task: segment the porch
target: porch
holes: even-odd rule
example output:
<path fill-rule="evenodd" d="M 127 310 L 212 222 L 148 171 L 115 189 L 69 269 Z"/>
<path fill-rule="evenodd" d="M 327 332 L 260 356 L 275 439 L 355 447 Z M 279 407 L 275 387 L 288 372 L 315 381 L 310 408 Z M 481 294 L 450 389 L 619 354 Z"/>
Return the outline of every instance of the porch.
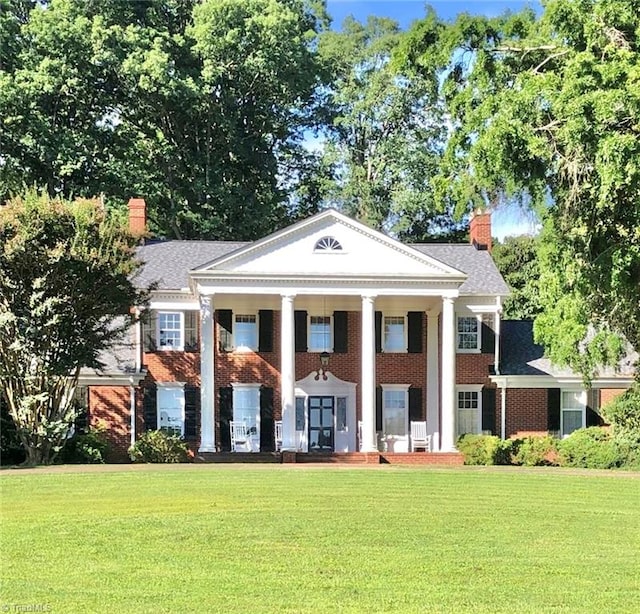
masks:
<path fill-rule="evenodd" d="M 443 465 L 447 466 L 464 465 L 464 460 L 462 454 L 455 452 L 411 452 L 405 453 L 383 452 L 343 452 L 321 453 L 288 452 L 257 452 L 253 453 L 235 452 L 199 452 L 195 458 L 196 462 L 209 463 L 226 463 L 249 464 L 261 463 L 304 464 L 345 464 L 376 465 L 383 464 L 406 465 Z"/>

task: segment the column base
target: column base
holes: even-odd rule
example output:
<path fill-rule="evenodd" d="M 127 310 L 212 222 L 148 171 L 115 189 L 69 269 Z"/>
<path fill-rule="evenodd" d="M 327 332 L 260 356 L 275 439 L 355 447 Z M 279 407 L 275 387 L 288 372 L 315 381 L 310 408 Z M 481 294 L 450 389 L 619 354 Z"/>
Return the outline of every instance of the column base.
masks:
<path fill-rule="evenodd" d="M 213 453 L 217 452 L 215 446 L 211 445 L 204 445 L 198 448 L 198 453 Z"/>

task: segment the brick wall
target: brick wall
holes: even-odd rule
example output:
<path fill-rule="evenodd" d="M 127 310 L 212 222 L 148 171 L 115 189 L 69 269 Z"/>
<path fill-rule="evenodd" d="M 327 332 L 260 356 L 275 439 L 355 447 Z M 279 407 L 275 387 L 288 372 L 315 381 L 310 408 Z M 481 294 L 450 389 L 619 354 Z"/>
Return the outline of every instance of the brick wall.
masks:
<path fill-rule="evenodd" d="M 627 390 L 625 389 L 602 389 L 600 392 L 600 407 L 604 407 L 614 399 Z"/>
<path fill-rule="evenodd" d="M 128 460 L 127 450 L 130 444 L 130 388 L 126 386 L 90 386 L 89 391 L 89 410 L 90 424 L 92 428 L 103 422 L 108 426 L 106 433 L 110 448 L 106 461 L 111 462 L 124 462 Z"/>
<path fill-rule="evenodd" d="M 522 437 L 530 435 L 544 435 L 548 434 L 547 421 L 547 389 L 517 389 L 506 389 L 506 437 Z M 501 391 L 499 390 L 497 396 L 497 424 L 499 433 L 501 398 Z"/>

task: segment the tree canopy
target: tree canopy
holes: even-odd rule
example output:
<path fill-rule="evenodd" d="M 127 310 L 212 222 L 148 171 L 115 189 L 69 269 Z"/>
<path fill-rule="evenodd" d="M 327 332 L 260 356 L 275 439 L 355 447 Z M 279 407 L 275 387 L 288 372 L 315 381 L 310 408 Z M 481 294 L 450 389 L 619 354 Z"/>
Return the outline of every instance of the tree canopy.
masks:
<path fill-rule="evenodd" d="M 539 18 L 532 10 L 493 19 L 461 15 L 451 27 L 440 33 L 434 53 L 434 40 L 417 25 L 404 42 L 402 59 L 416 69 L 431 71 L 436 64 L 444 70 L 442 88 L 452 128 L 444 160 L 434 181 L 437 198 L 460 209 L 479 204 L 486 206 L 517 199 L 537 209 L 546 221 L 540 261 L 542 314 L 535 323 L 536 338 L 544 343 L 552 361 L 570 365 L 589 375 L 600 361 L 613 362 L 622 347 L 609 333 L 620 335 L 636 349 L 640 349 L 640 23 L 639 0 L 549 0 Z"/>
<path fill-rule="evenodd" d="M 3 140 L 0 164 L 0 201 L 30 185 L 45 186 L 50 195 L 85 196 L 104 194 L 109 199 L 124 202 L 131 196 L 143 195 L 149 204 L 152 229 L 163 236 L 182 238 L 256 239 L 292 219 L 279 173 L 284 158 L 300 155 L 304 129 L 315 122 L 316 93 L 323 80 L 313 44 L 326 19 L 323 4 L 294 0 L 163 0 L 124 2 L 117 0 L 52 0 L 28 10 L 33 4 L 18 0 L 3 0 L 0 24 L 0 114 L 3 118 Z"/>
<path fill-rule="evenodd" d="M 134 257 L 135 239 L 115 217 L 106 214 L 98 200 L 53 200 L 32 190 L 23 198 L 15 198 L 0 208 L 0 379 L 4 396 L 31 464 L 48 463 L 63 444 L 75 417 L 72 400 L 81 367 L 101 368 L 100 353 L 122 339 L 134 318 L 131 307 L 145 304 L 147 293 L 134 287 L 131 278 L 139 266 Z"/>

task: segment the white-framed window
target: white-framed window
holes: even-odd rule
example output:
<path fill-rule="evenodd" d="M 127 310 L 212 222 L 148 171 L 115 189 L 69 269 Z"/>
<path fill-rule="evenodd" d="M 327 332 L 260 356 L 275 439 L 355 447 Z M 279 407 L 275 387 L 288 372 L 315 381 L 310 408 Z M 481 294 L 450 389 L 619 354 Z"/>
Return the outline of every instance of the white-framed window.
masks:
<path fill-rule="evenodd" d="M 176 385 L 158 385 L 157 390 L 157 397 L 158 429 L 166 432 L 171 435 L 184 436 L 185 410 L 185 406 L 184 389 L 181 383 Z"/>
<path fill-rule="evenodd" d="M 465 434 L 480 434 L 482 423 L 482 393 L 481 395 L 482 385 L 477 386 L 460 386 L 456 387 L 457 417 L 456 423 L 457 427 L 456 431 L 458 436 Z"/>
<path fill-rule="evenodd" d="M 260 384 L 232 384 L 233 390 L 233 421 L 241 421 L 245 423 L 249 434 L 256 436 L 257 441 L 259 441 L 260 429 Z"/>
<path fill-rule="evenodd" d="M 481 346 L 481 315 L 462 315 L 457 317 L 457 348 L 458 352 L 466 352 L 471 353 L 476 352 L 480 352 Z"/>
<path fill-rule="evenodd" d="M 159 311 L 157 317 L 157 332 L 158 348 L 162 350 L 180 350 L 184 349 L 184 312 L 179 312 Z"/>
<path fill-rule="evenodd" d="M 384 315 L 383 323 L 382 348 L 384 352 L 407 352 L 407 329 L 406 316 Z"/>
<path fill-rule="evenodd" d="M 236 349 L 257 351 L 258 347 L 258 320 L 256 314 L 234 314 L 233 327 L 233 341 Z"/>
<path fill-rule="evenodd" d="M 382 385 L 382 427 L 384 436 L 396 436 L 403 437 L 407 436 L 408 430 L 408 393 L 409 385 Z"/>
<path fill-rule="evenodd" d="M 561 394 L 561 437 L 566 437 L 576 430 L 585 427 L 586 419 L 587 393 L 583 390 L 565 391 L 564 389 Z"/>
<path fill-rule="evenodd" d="M 329 352 L 333 351 L 332 327 L 332 316 L 322 316 L 310 315 L 309 319 L 308 352 Z"/>
<path fill-rule="evenodd" d="M 347 431 L 347 397 L 336 397 L 336 430 L 339 432 L 343 432 Z"/>

